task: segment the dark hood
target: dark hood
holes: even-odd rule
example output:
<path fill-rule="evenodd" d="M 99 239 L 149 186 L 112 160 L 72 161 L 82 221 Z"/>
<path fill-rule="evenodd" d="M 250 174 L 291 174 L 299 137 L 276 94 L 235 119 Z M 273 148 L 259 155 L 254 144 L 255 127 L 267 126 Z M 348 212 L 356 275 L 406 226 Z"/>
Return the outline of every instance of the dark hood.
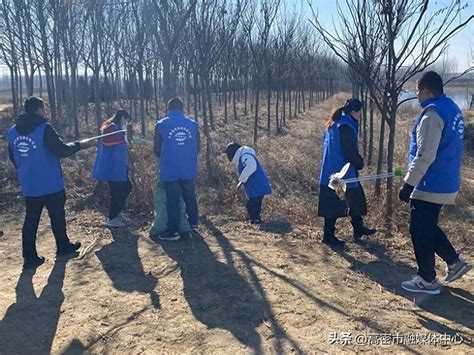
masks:
<path fill-rule="evenodd" d="M 16 128 L 19 134 L 22 135 L 28 135 L 40 125 L 46 122 L 47 122 L 44 118 L 38 115 L 29 113 L 24 113 L 19 116 L 15 123 L 16 124 Z"/>

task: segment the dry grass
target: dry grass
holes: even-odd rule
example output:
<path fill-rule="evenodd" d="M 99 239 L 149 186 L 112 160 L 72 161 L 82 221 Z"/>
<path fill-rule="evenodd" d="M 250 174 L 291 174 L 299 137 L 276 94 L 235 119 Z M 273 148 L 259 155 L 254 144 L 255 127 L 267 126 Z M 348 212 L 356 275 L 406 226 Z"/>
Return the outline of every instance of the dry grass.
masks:
<path fill-rule="evenodd" d="M 266 220 L 287 221 L 295 225 L 303 225 L 320 230 L 321 220 L 316 215 L 317 195 L 324 123 L 331 109 L 343 103 L 348 94 L 341 93 L 320 104 L 296 118 L 289 119 L 283 133 L 278 135 L 261 127 L 259 143 L 254 147 L 271 180 L 274 193 L 265 200 L 263 213 Z M 227 126 L 222 123 L 223 108 L 215 104 L 216 130 L 212 132 L 215 168 L 222 178 L 221 184 L 210 184 L 205 169 L 205 143 L 203 137 L 198 184 L 198 197 L 202 215 L 222 214 L 233 220 L 245 219 L 245 198 L 242 192 L 232 204 L 225 203 L 228 192 L 234 188 L 236 180 L 235 168 L 226 158 L 224 150 L 228 142 L 235 141 L 252 146 L 252 132 L 253 118 L 250 110 L 247 116 L 241 115 L 237 121 L 230 118 Z M 69 198 L 75 202 L 76 208 L 92 208 L 98 210 L 106 210 L 108 193 L 105 186 L 97 186 L 91 176 L 95 155 L 95 149 L 82 151 L 73 159 L 65 159 L 63 165 L 66 177 Z M 135 188 L 128 202 L 128 208 L 145 224 L 150 221 L 153 211 L 153 194 L 156 178 L 156 165 L 151 146 L 142 142 L 132 145 L 130 173 Z M 472 177 L 472 161 L 468 155 L 463 172 L 463 186 L 457 207 L 446 208 L 443 223 L 451 233 L 456 243 L 471 248 L 472 225 L 468 222 L 472 216 L 472 205 L 474 201 L 474 189 Z M 369 203 L 368 223 L 393 236 L 393 247 L 400 245 L 398 238 L 405 238 L 408 234 L 407 226 L 408 212 L 407 206 L 395 199 L 394 227 L 386 231 L 383 224 L 384 204 L 373 196 L 373 184 L 366 184 L 365 188 Z M 405 167 L 409 134 L 416 111 L 409 107 L 402 107 L 399 113 L 394 166 Z M 2 146 L 2 161 L 0 165 L 0 178 L 2 182 L 2 206 L 8 206 L 21 202 L 16 193 L 16 182 L 14 168 L 7 162 L 5 146 Z M 341 221 L 339 228 L 340 233 L 348 235 L 350 231 L 348 224 Z M 1 128 L 3 134 L 12 120 L 3 118 Z M 472 122 L 474 114 L 470 110 L 466 115 L 466 122 Z M 149 136 L 153 135 L 153 122 L 149 122 L 147 129 Z M 376 120 L 375 149 L 378 143 L 378 118 Z M 261 126 L 265 123 L 266 111 L 261 111 Z M 372 173 L 375 167 L 368 167 L 361 174 Z M 401 183 L 400 179 L 395 182 L 396 188 Z"/>
<path fill-rule="evenodd" d="M 23 214 L 23 203 L 17 192 L 15 173 L 7 157 L 5 144 L 0 144 L 0 228 L 6 232 L 1 238 L 0 265 L 3 271 L 0 280 L 0 338 L 3 349 L 10 353 L 32 352 L 39 353 L 191 353 L 319 353 L 325 352 L 468 353 L 472 346 L 472 278 L 467 277 L 435 298 L 417 297 L 402 291 L 398 284 L 414 271 L 414 258 L 407 228 L 408 208 L 397 201 L 393 229 L 383 230 L 383 205 L 372 197 L 373 184 L 365 184 L 370 207 L 367 223 L 382 229 L 375 237 L 361 243 L 348 243 L 348 251 L 338 254 L 319 243 L 321 221 L 315 216 L 323 124 L 329 110 L 343 102 L 345 95 L 341 93 L 296 119 L 291 119 L 282 136 L 263 132 L 256 149 L 259 157 L 268 172 L 274 188 L 274 194 L 265 201 L 264 216 L 274 221 L 260 228 L 241 222 L 245 216 L 243 195 L 231 205 L 225 205 L 224 198 L 236 180 L 234 168 L 222 153 L 228 140 L 237 140 L 244 144 L 250 144 L 252 121 L 250 114 L 224 127 L 218 117 L 218 129 L 212 133 L 216 167 L 223 176 L 222 187 L 208 185 L 202 153 L 198 191 L 203 222 L 197 233 L 179 243 L 156 243 L 148 236 L 156 172 L 151 146 L 141 143 L 131 146 L 131 176 L 135 186 L 124 215 L 131 221 L 130 229 L 110 230 L 102 226 L 108 199 L 107 187 L 96 185 L 90 175 L 95 157 L 94 149 L 79 152 L 75 158 L 63 160 L 69 200 L 67 206 L 68 229 L 74 239 L 78 238 L 89 252 L 80 260 L 55 261 L 48 220 L 45 215 L 39 227 L 38 248 L 48 261 L 30 278 L 21 273 L 21 221 Z M 465 344 L 444 346 L 352 346 L 328 345 L 328 334 L 333 331 L 357 334 L 395 334 L 458 333 L 466 339 Z M 441 221 L 457 247 L 472 261 L 472 217 L 469 213 L 473 203 L 472 164 L 468 160 L 465 165 L 463 187 L 458 207 L 447 209 Z M 407 130 L 412 117 L 401 117 L 395 165 L 405 165 Z M 343 238 L 350 240 L 350 224 L 341 218 L 338 231 Z M 10 118 L 0 120 L 0 134 L 4 134 L 11 122 Z M 220 109 L 216 106 L 216 117 L 220 116 Z M 81 136 L 93 134 L 84 130 Z"/>

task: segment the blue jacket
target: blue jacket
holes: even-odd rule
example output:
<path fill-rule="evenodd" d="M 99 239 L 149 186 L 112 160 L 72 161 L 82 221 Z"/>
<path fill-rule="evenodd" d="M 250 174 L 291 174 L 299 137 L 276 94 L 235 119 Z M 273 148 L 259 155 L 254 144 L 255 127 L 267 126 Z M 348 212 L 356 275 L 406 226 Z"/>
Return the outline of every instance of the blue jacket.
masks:
<path fill-rule="evenodd" d="M 102 138 L 99 142 L 95 164 L 93 170 L 93 176 L 97 181 L 118 182 L 128 181 L 128 157 L 127 144 L 125 140 L 121 143 L 109 146 L 105 145 Z M 114 124 L 112 124 L 116 130 L 122 129 Z M 123 133 L 117 133 L 117 135 L 123 135 Z"/>
<path fill-rule="evenodd" d="M 417 119 L 413 127 L 410 143 L 409 162 L 409 167 L 415 157 L 418 149 L 416 138 L 417 129 L 426 110 L 429 109 L 434 109 L 444 122 L 444 126 L 435 160 L 430 166 L 421 181 L 416 187 L 417 190 L 426 192 L 439 193 L 453 193 L 459 191 L 460 185 L 460 171 L 463 152 L 464 134 L 464 119 L 461 111 L 454 101 L 445 95 L 443 95 L 437 98 L 426 100 L 421 104 L 423 110 Z"/>
<path fill-rule="evenodd" d="M 59 192 L 64 190 L 64 183 L 60 160 L 46 148 L 44 141 L 44 133 L 47 123 L 45 122 L 36 127 L 29 135 L 20 135 L 17 130 L 15 125 L 11 127 L 7 135 L 13 154 L 23 196 L 28 197 L 36 197 Z"/>
<path fill-rule="evenodd" d="M 359 127 L 358 122 L 348 115 L 343 114 L 340 119 L 325 131 L 324 136 L 322 166 L 320 176 L 320 184 L 323 185 L 328 186 L 330 177 L 333 174 L 340 171 L 348 162 L 344 156 L 341 146 L 341 137 L 338 129 L 343 125 L 347 125 L 353 129 L 357 138 L 358 136 L 358 131 Z M 354 166 L 352 164 L 343 179 L 353 178 L 357 177 L 357 172 Z M 355 188 L 359 186 L 359 183 L 355 182 L 347 184 L 347 188 Z"/>
<path fill-rule="evenodd" d="M 169 110 L 168 116 L 158 121 L 155 128 L 155 134 L 161 134 L 160 171 L 160 181 L 165 182 L 169 182 L 183 180 L 192 180 L 196 178 L 197 174 L 197 166 L 198 144 L 197 140 L 198 130 L 198 126 L 197 122 L 187 116 L 180 110 Z"/>
<path fill-rule="evenodd" d="M 272 193 L 272 189 L 269 180 L 265 171 L 263 167 L 258 160 L 255 155 L 248 151 L 243 151 L 239 157 L 238 166 L 238 170 L 240 175 L 245 167 L 242 161 L 242 157 L 247 154 L 252 156 L 255 160 L 257 166 L 255 171 L 248 179 L 244 184 L 245 189 L 248 199 L 252 198 L 268 195 Z"/>

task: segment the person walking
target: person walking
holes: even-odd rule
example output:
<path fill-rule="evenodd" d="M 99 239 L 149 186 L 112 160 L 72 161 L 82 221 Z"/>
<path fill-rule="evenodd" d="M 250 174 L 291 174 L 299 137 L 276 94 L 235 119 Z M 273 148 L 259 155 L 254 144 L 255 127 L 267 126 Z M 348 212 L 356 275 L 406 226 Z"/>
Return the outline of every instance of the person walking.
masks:
<path fill-rule="evenodd" d="M 417 94 L 422 110 L 415 122 L 411 133 L 410 140 L 408 171 L 404 179 L 405 183 L 399 191 L 399 200 L 410 204 L 410 231 L 419 273 L 401 284 L 402 288 L 408 291 L 435 294 L 440 294 L 440 286 L 437 281 L 435 269 L 435 253 L 447 263 L 447 273 L 443 283 L 447 284 L 457 280 L 467 273 L 472 268 L 454 248 L 445 233 L 438 225 L 440 212 L 443 205 L 453 205 L 460 188 L 460 171 L 463 152 L 464 130 L 464 119 L 461 111 L 454 101 L 445 95 L 441 76 L 432 70 L 424 73 L 417 83 Z"/>
<path fill-rule="evenodd" d="M 368 228 L 364 225 L 363 216 L 367 215 L 367 205 L 364 191 L 359 182 L 348 183 L 345 193 L 346 201 L 341 199 L 334 190 L 328 186 L 331 175 L 341 170 L 348 163 L 352 164 L 344 178 L 354 178 L 358 176 L 358 170 L 362 169 L 364 165 L 363 159 L 358 152 L 358 123 L 363 105 L 358 99 L 349 99 L 344 106 L 334 110 L 326 125 L 324 136 L 324 142 L 322 164 L 320 178 L 320 189 L 318 203 L 318 216 L 324 217 L 324 234 L 322 242 L 334 248 L 343 248 L 346 243 L 335 236 L 335 225 L 338 218 L 350 215 L 353 228 L 353 239 L 358 242 L 363 236 L 369 236 L 374 234 L 377 230 Z"/>

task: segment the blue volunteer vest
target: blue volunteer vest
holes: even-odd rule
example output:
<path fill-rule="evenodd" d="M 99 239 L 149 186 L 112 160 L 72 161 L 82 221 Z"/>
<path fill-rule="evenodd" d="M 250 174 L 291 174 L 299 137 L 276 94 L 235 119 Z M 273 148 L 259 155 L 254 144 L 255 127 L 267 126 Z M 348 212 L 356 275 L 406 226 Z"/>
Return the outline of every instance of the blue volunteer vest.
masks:
<path fill-rule="evenodd" d="M 47 123 L 45 122 L 37 127 L 34 131 L 27 135 L 20 135 L 17 130 L 15 125 L 10 128 L 7 137 L 12 148 L 23 197 L 36 197 L 59 192 L 64 190 L 64 183 L 62 171 L 59 158 L 50 152 L 46 147 L 44 143 L 44 133 Z"/>
<path fill-rule="evenodd" d="M 343 154 L 341 146 L 341 139 L 339 129 L 342 125 L 347 125 L 353 129 L 356 136 L 356 140 L 358 143 L 358 130 L 359 126 L 357 121 L 352 118 L 349 115 L 343 114 L 340 119 L 325 131 L 324 140 L 322 166 L 320 176 L 320 184 L 323 185 L 328 186 L 330 177 L 333 174 L 340 171 L 344 165 L 348 163 Z M 348 171 L 344 177 L 344 179 L 355 178 L 357 176 L 356 168 L 351 165 Z M 347 188 L 355 188 L 359 186 L 358 182 L 355 182 L 347 184 Z"/>
<path fill-rule="evenodd" d="M 198 124 L 193 120 L 184 115 L 183 111 L 177 110 L 170 110 L 167 117 L 157 122 L 155 132 L 161 134 L 162 140 L 160 162 L 160 181 L 165 182 L 169 182 L 181 180 L 192 180 L 196 178 L 197 174 L 197 144 Z"/>
<path fill-rule="evenodd" d="M 239 159 L 239 165 L 238 169 L 240 175 L 245 168 L 241 158 L 245 155 L 251 155 L 255 160 L 257 164 L 256 171 L 249 177 L 247 181 L 244 185 L 246 193 L 249 199 L 251 198 L 263 196 L 271 194 L 272 190 L 266 173 L 264 169 L 258 160 L 253 154 L 249 153 L 243 153 Z"/>
<path fill-rule="evenodd" d="M 93 170 L 93 176 L 97 181 L 118 182 L 128 181 L 128 158 L 127 143 L 125 142 L 110 146 L 105 146 L 102 138 L 98 144 L 96 160 Z M 114 124 L 117 131 L 121 129 Z"/>
<path fill-rule="evenodd" d="M 444 126 L 435 160 L 430 166 L 420 182 L 416 187 L 417 190 L 426 192 L 439 193 L 453 193 L 459 191 L 460 185 L 460 171 L 463 152 L 464 134 L 464 119 L 461 111 L 454 101 L 445 95 L 443 95 L 437 98 L 426 100 L 421 104 L 423 110 L 416 120 L 411 135 L 409 157 L 409 167 L 415 157 L 418 149 L 416 138 L 416 131 L 426 110 L 430 109 L 434 109 L 444 122 Z"/>

